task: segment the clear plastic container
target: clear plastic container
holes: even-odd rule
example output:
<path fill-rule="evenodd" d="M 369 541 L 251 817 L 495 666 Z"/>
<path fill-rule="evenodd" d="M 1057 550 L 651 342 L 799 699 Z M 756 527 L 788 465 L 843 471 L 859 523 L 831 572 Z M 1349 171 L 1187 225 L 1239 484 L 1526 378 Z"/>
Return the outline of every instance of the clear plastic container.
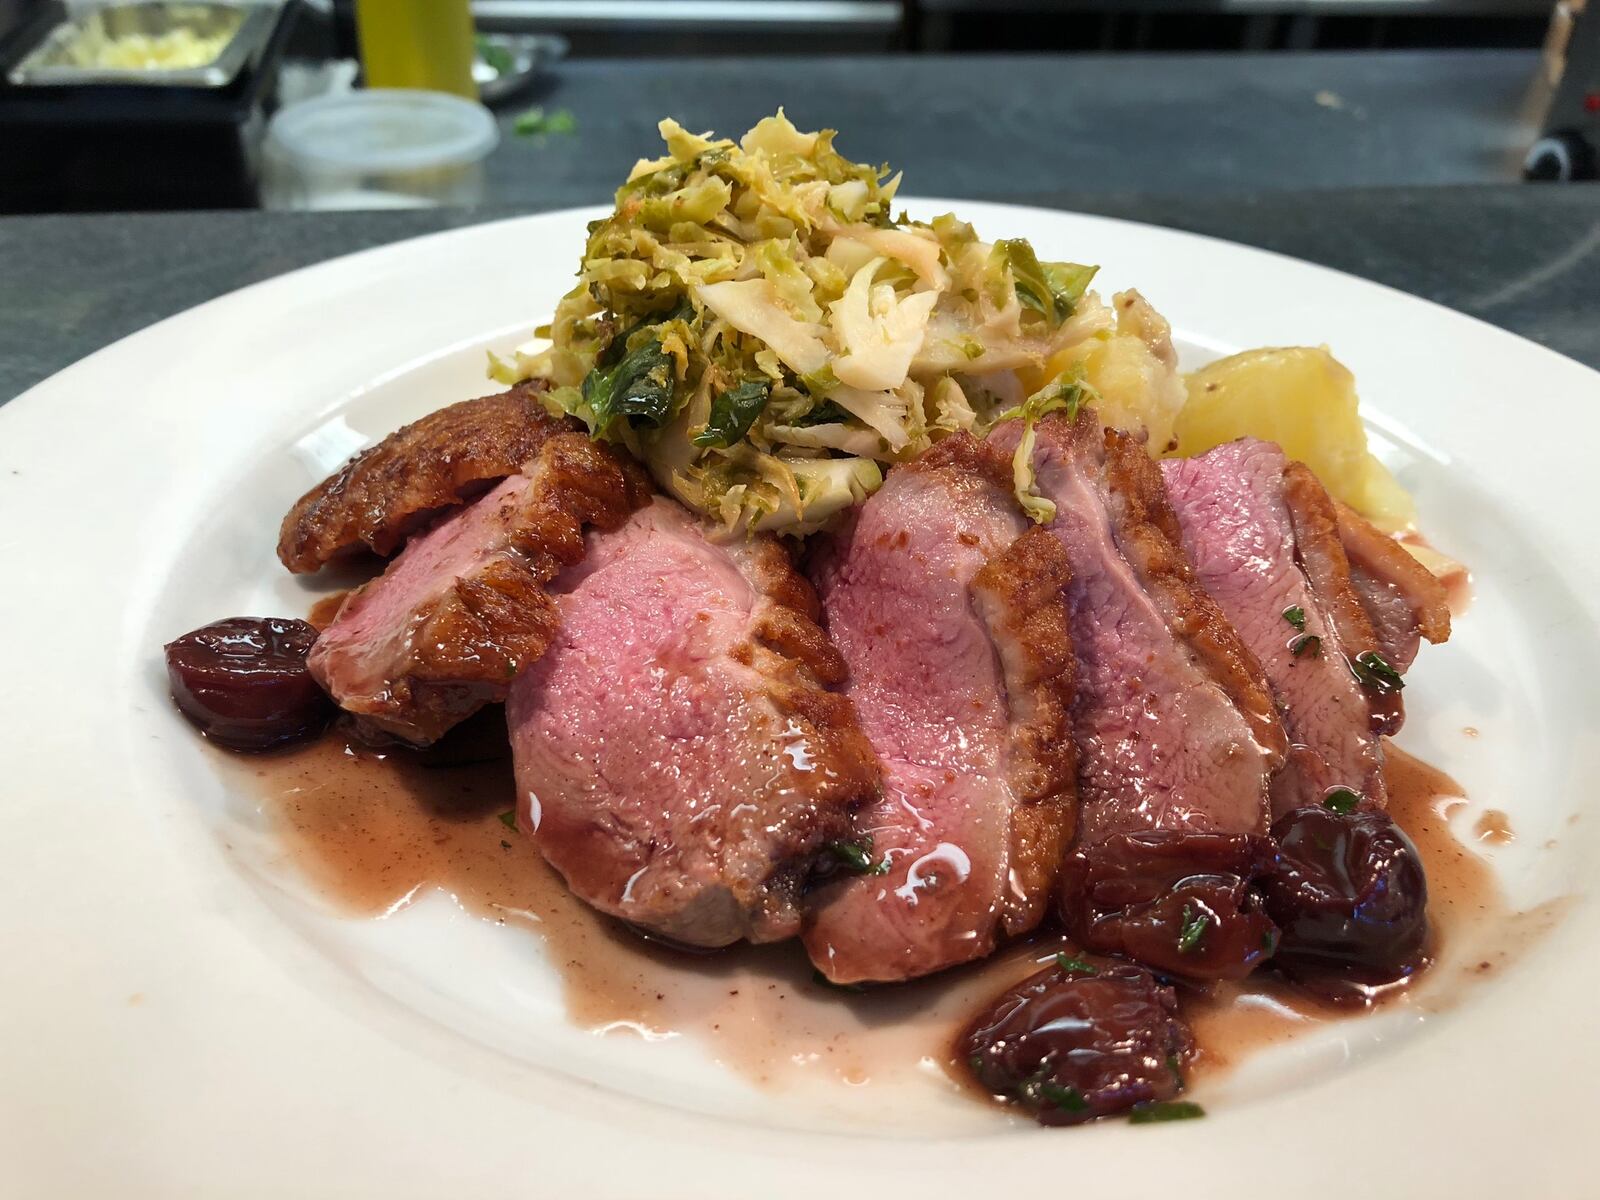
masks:
<path fill-rule="evenodd" d="M 499 142 L 498 128 L 490 112 L 478 103 L 444 93 L 402 89 L 370 89 L 304 100 L 281 109 L 269 124 L 262 157 L 262 200 L 265 207 L 279 209 L 349 209 L 471 205 L 483 198 L 483 161 Z"/>

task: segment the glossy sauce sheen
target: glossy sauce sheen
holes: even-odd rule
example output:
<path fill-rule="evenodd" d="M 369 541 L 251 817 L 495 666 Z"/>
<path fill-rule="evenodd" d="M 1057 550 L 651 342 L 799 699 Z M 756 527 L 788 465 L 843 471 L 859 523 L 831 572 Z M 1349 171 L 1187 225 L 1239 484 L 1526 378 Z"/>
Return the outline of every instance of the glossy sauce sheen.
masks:
<path fill-rule="evenodd" d="M 1482 813 L 1474 824 L 1473 828 L 1478 840 L 1491 845 L 1504 845 L 1515 841 L 1515 835 L 1506 814 L 1500 810 L 1490 809 Z"/>
<path fill-rule="evenodd" d="M 783 1084 L 804 1073 L 829 1075 L 851 1085 L 929 1075 L 956 1089 L 952 1037 L 988 1000 L 1049 962 L 1067 943 L 1053 933 L 1008 946 L 986 961 L 914 983 L 857 993 L 818 984 L 797 942 L 694 956 L 651 945 L 575 900 L 528 840 L 501 823 L 514 797 L 501 715 L 497 709 L 482 714 L 427 754 L 359 748 L 335 733 L 303 748 L 235 762 L 255 779 L 263 809 L 281 828 L 290 859 L 320 895 L 351 914 L 374 917 L 395 913 L 428 888 L 445 889 L 468 911 L 507 927 L 506 936 L 529 938 L 562 973 L 569 1016 L 576 1025 L 624 1036 L 673 1031 L 696 1036 L 720 1062 L 761 1083 Z M 1386 752 L 1391 811 L 1422 853 L 1429 880 L 1433 955 L 1470 942 L 1472 962 L 1460 964 L 1463 979 L 1482 976 L 1509 959 L 1514 939 L 1528 933 L 1506 909 L 1485 860 L 1458 842 L 1446 823 L 1462 792 L 1445 776 L 1390 746 Z M 1281 1043 L 1325 1019 L 1345 1019 L 1350 1011 L 1325 1007 L 1282 983 L 1260 975 L 1182 1001 L 1199 1047 L 1192 1076 L 1234 1065 L 1255 1048 Z"/>
<path fill-rule="evenodd" d="M 307 617 L 307 622 L 320 632 L 328 627 L 333 621 L 352 589 L 339 591 L 322 597 L 314 603 Z"/>

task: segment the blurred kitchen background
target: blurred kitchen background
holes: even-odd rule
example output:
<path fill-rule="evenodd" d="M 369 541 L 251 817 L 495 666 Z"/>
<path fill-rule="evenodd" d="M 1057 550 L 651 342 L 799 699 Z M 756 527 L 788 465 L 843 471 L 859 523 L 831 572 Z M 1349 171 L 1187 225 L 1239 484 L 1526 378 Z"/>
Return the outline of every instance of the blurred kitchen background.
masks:
<path fill-rule="evenodd" d="M 1027 200 L 1089 191 L 1181 197 L 1295 189 L 1593 179 L 1600 154 L 1600 0 L 1382 0 L 296 0 L 208 3 L 0 0 L 0 213 L 257 207 L 366 209 L 450 205 L 546 208 L 605 200 L 636 158 L 658 153 L 654 123 L 668 113 L 691 127 L 735 135 L 781 104 L 801 127 L 837 127 L 850 157 L 894 162 L 916 194 Z"/>

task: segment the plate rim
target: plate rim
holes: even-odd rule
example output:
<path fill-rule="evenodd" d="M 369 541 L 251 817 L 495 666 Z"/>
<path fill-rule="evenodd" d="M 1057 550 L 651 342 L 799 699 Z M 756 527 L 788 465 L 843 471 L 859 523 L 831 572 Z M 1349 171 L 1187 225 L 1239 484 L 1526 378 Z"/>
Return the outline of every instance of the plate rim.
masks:
<path fill-rule="evenodd" d="M 14 434 L 30 423 L 50 420 L 44 413 L 52 395 L 70 391 L 77 383 L 121 359 L 137 354 L 186 324 L 193 325 L 200 313 L 214 316 L 226 310 L 246 307 L 263 297 L 270 298 L 274 290 L 302 286 L 322 273 L 361 271 L 363 263 L 416 254 L 421 243 L 436 247 L 452 241 L 466 241 L 506 232 L 511 227 L 543 223 L 576 222 L 606 209 L 590 207 L 511 217 L 428 234 L 346 254 L 234 290 L 181 313 L 175 314 L 99 349 L 30 388 L 0 408 L 0 448 Z M 1455 322 L 1463 321 L 1523 344 L 1516 353 L 1525 355 L 1529 349 L 1542 352 L 1541 361 L 1553 369 L 1558 362 L 1562 371 L 1575 367 L 1588 387 L 1600 395 L 1600 373 L 1559 353 L 1477 318 L 1355 275 L 1252 246 L 1162 226 L 1060 210 L 974 201 L 915 200 L 926 207 L 948 206 L 986 214 L 991 218 L 1006 214 L 1019 214 L 1028 219 L 1065 220 L 1121 226 L 1137 237 L 1151 230 L 1168 237 L 1210 245 L 1214 252 L 1258 256 L 1298 272 L 1307 270 L 1376 289 L 1411 306 L 1423 305 Z M 990 1144 L 1003 1150 L 1008 1168 L 1018 1174 L 1036 1171 L 1045 1175 L 1066 1165 L 1076 1172 L 1084 1171 L 1080 1154 L 1072 1154 L 1066 1146 L 1056 1147 L 1048 1135 L 1018 1142 L 1017 1135 L 1005 1131 L 962 1140 L 961 1146 L 972 1154 L 987 1157 Z M 1210 1141 L 1210 1132 L 1223 1122 L 1213 1120 L 1187 1128 L 1168 1128 L 1159 1144 L 1148 1142 L 1136 1149 L 1166 1159 L 1171 1156 L 1209 1170 L 1194 1189 L 1197 1194 L 1212 1194 L 1210 1169 L 1215 1168 L 1217 1180 L 1227 1180 L 1223 1161 Z M 740 1128 L 736 1132 L 741 1146 L 718 1149 L 737 1164 L 737 1170 L 723 1180 L 700 1181 L 720 1188 L 725 1181 L 737 1191 L 738 1171 L 757 1170 L 774 1160 L 796 1157 L 795 1135 Z M 909 1176 L 922 1179 L 926 1189 L 941 1189 L 949 1181 L 940 1178 L 939 1172 L 961 1161 L 961 1155 L 929 1154 L 924 1143 L 875 1138 L 886 1145 L 914 1146 L 919 1156 L 934 1166 L 913 1169 L 891 1164 L 892 1177 L 904 1181 Z M 811 1158 L 821 1157 L 844 1169 L 861 1155 L 860 1140 L 808 1134 L 802 1141 L 811 1143 L 797 1151 Z M 1115 1156 L 1134 1145 L 1126 1139 L 1145 1135 L 1117 1125 L 1073 1133 L 1074 1145 L 1099 1146 Z M 691 1118 L 685 1127 L 684 1118 L 674 1113 L 671 1120 L 645 1119 L 640 1122 L 652 1130 L 652 1140 L 693 1135 L 695 1125 L 708 1123 L 708 1118 Z M 640 1117 L 633 1102 L 614 1106 L 578 1088 L 571 1090 L 605 1116 L 624 1114 L 630 1119 Z M 605 1133 L 583 1114 L 563 1114 L 583 1138 L 603 1138 Z M 695 1144 L 691 1141 L 688 1153 L 666 1154 L 671 1147 L 663 1144 L 662 1150 L 667 1159 L 682 1167 L 693 1168 Z M 1305 1102 L 1299 1099 L 1282 1106 L 1281 1121 L 1305 1115 Z M 33 471 L 29 471 L 30 482 L 19 487 L 0 476 L 0 497 L 11 490 L 21 497 L 32 484 Z M 415 1180 L 398 1179 L 390 1194 L 427 1194 L 415 1189 Z M 0 611 L 22 616 L 27 612 L 14 595 L 0 606 Z M 1497 1176 L 1490 1170 L 1480 1177 L 1468 1172 L 1459 1176 L 1475 1186 L 1492 1182 Z M 1387 1063 L 1417 1053 L 1417 1048 L 1409 1045 L 1382 1060 Z M 498 1079 L 493 1086 L 519 1096 L 521 1091 L 506 1079 Z M 773 1179 L 771 1195 L 788 1194 L 788 1181 Z M 1351 1076 L 1371 1071 L 1371 1063 L 1352 1068 Z M 14 700 L 0 705 L 0 714 L 16 708 Z M 1584 611 L 1592 621 L 1597 613 L 1592 601 Z M 253 966 L 271 971 L 276 964 L 259 961 Z M 1471 1073 L 1457 1080 L 1463 1086 L 1471 1086 Z M 293 980 L 289 994 L 306 991 Z M 1537 1042 L 1523 1046 L 1527 1053 L 1537 1053 Z M 388 1046 L 388 1053 L 408 1049 L 396 1043 Z M 361 1177 L 377 1191 L 376 1177 Z M 516 1165 L 518 1156 L 500 1160 L 506 1165 Z M 1234 1190 L 1231 1183 L 1215 1192 Z M 1500 1174 L 1498 1178 L 1508 1182 L 1512 1175 Z M 437 357 L 437 351 L 431 351 L 422 358 Z M 208 894 L 207 899 L 216 904 L 218 897 Z M 512 1187 L 505 1191 L 523 1191 L 525 1187 Z M 378 1054 L 372 1061 L 382 1061 L 385 1055 Z M 880 1164 L 872 1164 L 870 1169 L 876 1173 Z M 435 1061 L 434 1072 L 444 1069 Z M 8 920 L 0 928 L 12 928 Z M 0 534 L 6 532 L 0 521 Z M 1600 1058 L 1591 1051 L 1591 1059 Z"/>

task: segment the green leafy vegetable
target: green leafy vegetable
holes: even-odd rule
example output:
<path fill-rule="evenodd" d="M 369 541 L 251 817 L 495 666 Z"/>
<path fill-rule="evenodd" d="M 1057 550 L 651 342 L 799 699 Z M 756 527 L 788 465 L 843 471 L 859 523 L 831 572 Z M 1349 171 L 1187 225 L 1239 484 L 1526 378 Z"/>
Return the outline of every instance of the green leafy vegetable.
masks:
<path fill-rule="evenodd" d="M 650 312 L 645 314 L 607 340 L 595 358 L 595 365 L 603 367 L 614 367 L 625 354 L 635 335 L 646 329 L 651 329 L 666 325 L 671 322 L 690 319 L 695 314 L 692 306 L 685 302 L 668 310 Z"/>
<path fill-rule="evenodd" d="M 513 119 L 513 131 L 520 136 L 537 136 L 551 134 L 570 134 L 576 131 L 576 120 L 572 113 L 564 108 L 547 113 L 542 106 L 534 106 Z"/>
<path fill-rule="evenodd" d="M 830 364 L 826 364 L 799 377 L 799 382 L 803 390 L 820 399 L 841 385 Z"/>
<path fill-rule="evenodd" d="M 1129 1124 L 1155 1123 L 1200 1118 L 1206 1115 L 1204 1109 L 1198 1104 L 1188 1101 L 1157 1101 L 1136 1105 L 1129 1114 Z"/>
<path fill-rule="evenodd" d="M 1378 651 L 1367 651 L 1356 656 L 1352 663 L 1352 668 L 1359 682 L 1382 694 L 1397 692 L 1405 688 L 1403 678 Z"/>
<path fill-rule="evenodd" d="M 1075 976 L 1093 976 L 1098 975 L 1099 971 L 1094 965 L 1077 956 L 1069 956 L 1064 953 L 1058 953 L 1055 957 L 1056 965 L 1068 974 Z"/>
<path fill-rule="evenodd" d="M 516 814 L 512 809 L 499 814 L 498 820 L 509 829 L 516 830 L 517 826 Z"/>
<path fill-rule="evenodd" d="M 1024 422 L 1024 431 L 1012 458 L 1014 494 L 1025 513 L 1038 524 L 1049 524 L 1056 516 L 1056 505 L 1052 500 L 1038 494 L 1032 458 L 1036 442 L 1035 423 L 1052 411 L 1065 411 L 1067 421 L 1074 419 L 1082 403 L 1087 389 L 1082 379 L 1081 367 L 1074 366 L 1028 398 L 1024 403 L 1001 414 L 995 423 L 1021 418 Z"/>
<path fill-rule="evenodd" d="M 663 348 L 659 340 L 651 339 L 623 355 L 615 366 L 608 368 L 597 366 L 584 378 L 581 395 L 595 415 L 596 429 L 603 431 L 615 416 L 652 427 L 658 427 L 665 423 L 670 411 L 675 379 L 674 359 Z"/>
<path fill-rule="evenodd" d="M 1209 927 L 1209 923 L 1204 910 L 1198 910 L 1186 903 L 1182 911 L 1182 917 L 1177 946 L 1179 953 L 1189 954 L 1199 948 Z"/>
<path fill-rule="evenodd" d="M 1361 799 L 1359 794 L 1347 788 L 1335 788 L 1326 795 L 1323 801 L 1324 807 L 1336 813 L 1343 815 L 1353 811 L 1359 806 Z"/>
<path fill-rule="evenodd" d="M 533 377 L 550 381 L 540 400 L 551 413 L 581 419 L 592 435 L 620 442 L 647 467 L 661 487 L 730 534 L 771 531 L 804 536 L 866 497 L 882 482 L 884 465 L 911 461 L 949 433 L 986 434 L 1014 375 L 1031 388 L 1059 371 L 1063 353 L 1107 332 L 1085 316 L 1093 267 L 1042 261 L 1025 240 L 992 245 L 955 217 L 928 222 L 890 216 L 899 179 L 887 167 L 849 161 L 835 148 L 833 132 L 798 130 L 780 111 L 734 141 L 662 121 L 663 157 L 640 162 L 616 193 L 614 210 L 589 225 L 577 279 L 534 342 L 490 361 L 494 377 L 509 385 Z M 521 115 L 515 129 L 535 136 L 572 130 L 570 112 L 539 108 Z M 1063 383 L 1033 403 L 1035 418 L 1046 401 L 1065 408 L 1089 388 Z M 1022 490 L 1034 518 L 1045 520 L 1052 506 L 1034 493 L 1029 475 Z"/>
<path fill-rule="evenodd" d="M 849 419 L 850 414 L 839 405 L 830 400 L 817 406 L 793 423 L 798 426 L 805 427 L 821 424 L 842 423 Z"/>
<path fill-rule="evenodd" d="M 715 396 L 706 428 L 692 438 L 693 444 L 700 446 L 727 447 L 743 438 L 770 398 L 772 385 L 770 380 L 764 377 L 759 379 L 747 379 Z"/>
<path fill-rule="evenodd" d="M 1318 635 L 1306 634 L 1295 639 L 1290 645 L 1290 649 L 1294 657 L 1299 658 L 1308 654 L 1314 658 L 1321 658 L 1322 639 Z"/>
<path fill-rule="evenodd" d="M 1295 629 L 1301 632 L 1305 631 L 1306 617 L 1304 610 L 1301 606 L 1295 605 L 1284 609 L 1282 613 L 1283 618 Z"/>
<path fill-rule="evenodd" d="M 1068 263 L 1040 263 L 1030 243 L 1023 239 L 1004 239 L 995 243 L 993 253 L 996 269 L 1010 268 L 1018 300 L 1056 324 L 1063 322 L 1071 315 L 1077 302 L 1087 289 L 1099 268 Z"/>

